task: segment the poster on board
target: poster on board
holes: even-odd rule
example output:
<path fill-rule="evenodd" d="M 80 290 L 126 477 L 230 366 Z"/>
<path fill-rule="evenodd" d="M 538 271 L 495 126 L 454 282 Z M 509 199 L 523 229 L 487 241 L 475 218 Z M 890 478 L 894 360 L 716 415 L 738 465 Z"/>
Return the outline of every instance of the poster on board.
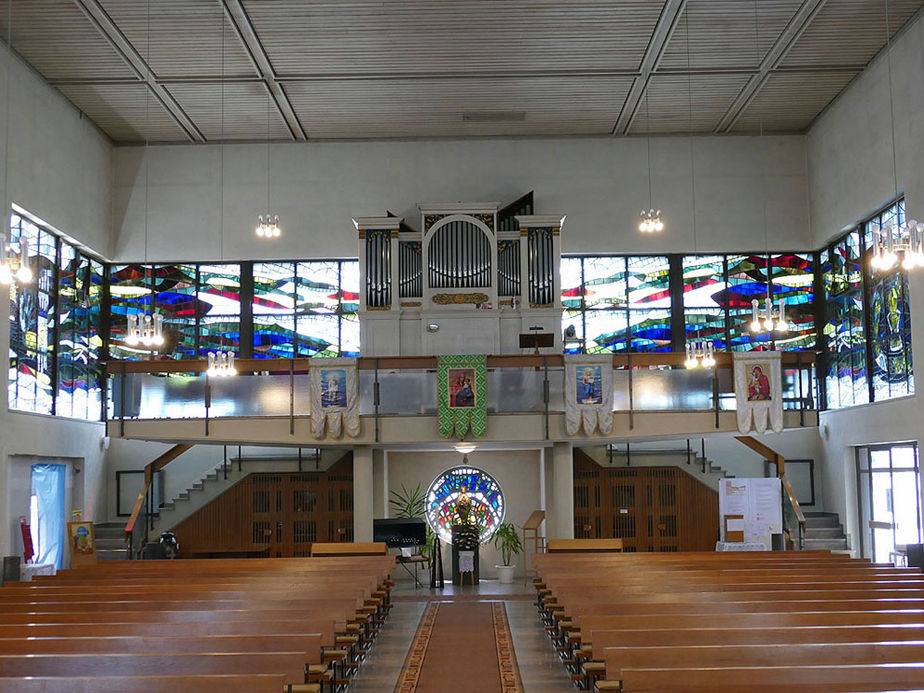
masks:
<path fill-rule="evenodd" d="M 780 480 L 776 478 L 733 478 L 719 480 L 719 503 L 720 525 L 723 529 L 722 541 L 727 541 L 724 532 L 727 525 L 726 518 L 735 518 L 735 528 L 743 530 L 743 543 L 763 543 L 768 549 L 772 549 L 772 535 L 782 533 L 782 500 Z"/>
<path fill-rule="evenodd" d="M 71 568 L 97 564 L 94 527 L 92 522 L 78 522 L 67 522 L 67 534 L 71 557 Z"/>

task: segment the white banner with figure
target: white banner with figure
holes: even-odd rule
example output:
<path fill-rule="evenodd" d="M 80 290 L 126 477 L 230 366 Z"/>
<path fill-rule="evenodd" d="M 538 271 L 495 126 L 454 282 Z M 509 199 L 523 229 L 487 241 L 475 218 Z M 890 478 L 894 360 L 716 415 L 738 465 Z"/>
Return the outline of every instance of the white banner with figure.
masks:
<path fill-rule="evenodd" d="M 737 422 L 739 432 L 746 433 L 752 430 L 762 434 L 769 427 L 775 432 L 781 432 L 783 428 L 783 407 L 780 352 L 751 351 L 753 352 L 733 352 L 735 390 L 737 405 Z"/>
<path fill-rule="evenodd" d="M 612 387 L 613 377 L 612 354 L 604 355 L 564 355 L 565 377 L 565 401 L 566 429 L 569 435 L 575 435 L 583 424 L 584 432 L 591 436 L 598 427 L 601 433 L 609 433 L 613 426 L 613 398 Z"/>
<path fill-rule="evenodd" d="M 312 358 L 310 362 L 311 414 L 311 432 L 314 437 L 321 438 L 325 436 L 325 426 L 329 436 L 339 438 L 344 430 L 351 437 L 356 437 L 360 431 L 357 362 L 356 358 Z"/>

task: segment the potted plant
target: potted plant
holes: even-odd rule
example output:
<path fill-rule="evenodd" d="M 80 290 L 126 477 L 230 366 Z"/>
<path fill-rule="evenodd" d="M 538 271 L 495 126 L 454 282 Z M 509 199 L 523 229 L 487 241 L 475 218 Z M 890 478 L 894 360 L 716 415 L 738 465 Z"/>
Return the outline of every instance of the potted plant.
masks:
<path fill-rule="evenodd" d="M 426 525 L 426 544 L 420 548 L 420 553 L 424 556 L 428 557 L 435 536 L 426 520 L 425 506 L 425 492 L 421 490 L 419 482 L 414 489 L 409 491 L 403 483 L 400 491 L 391 490 L 392 497 L 389 502 L 396 518 L 419 518 L 424 520 Z"/>
<path fill-rule="evenodd" d="M 511 523 L 505 522 L 499 525 L 492 536 L 492 543 L 495 549 L 500 549 L 504 565 L 497 565 L 499 582 L 503 584 L 513 584 L 515 566 L 512 563 L 513 556 L 522 553 L 523 547 L 516 526 Z"/>

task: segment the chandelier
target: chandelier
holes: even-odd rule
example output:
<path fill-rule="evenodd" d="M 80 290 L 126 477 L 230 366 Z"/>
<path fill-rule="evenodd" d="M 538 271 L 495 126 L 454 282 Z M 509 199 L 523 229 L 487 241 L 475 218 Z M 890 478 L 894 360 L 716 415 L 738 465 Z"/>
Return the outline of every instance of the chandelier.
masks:
<path fill-rule="evenodd" d="M 164 342 L 163 331 L 163 315 L 146 313 L 140 315 L 131 313 L 127 317 L 127 331 L 126 344 L 133 346 L 141 346 L 149 348 L 161 346 Z"/>
<path fill-rule="evenodd" d="M 714 342 L 711 340 L 701 340 L 686 343 L 686 356 L 685 367 L 689 369 L 700 368 L 711 368 L 715 366 L 716 362 L 714 356 Z"/>
<path fill-rule="evenodd" d="M 238 375 L 235 366 L 235 357 L 233 352 L 208 352 L 208 364 L 207 375 L 214 377 L 230 377 Z"/>
<path fill-rule="evenodd" d="M 764 310 L 762 316 L 759 309 L 759 299 L 752 299 L 752 320 L 750 324 L 750 331 L 754 333 L 760 333 L 765 332 L 770 333 L 774 331 L 783 332 L 788 331 L 788 325 L 785 314 L 785 301 L 781 297 L 777 302 L 777 308 L 774 308 L 772 299 L 768 296 L 764 301 Z"/>
<path fill-rule="evenodd" d="M 924 228 L 916 220 L 910 220 L 905 225 L 895 226 L 891 221 L 885 224 L 883 228 L 874 230 L 874 238 L 873 251 L 870 263 L 871 268 L 875 271 L 886 271 L 892 269 L 900 262 L 902 269 L 909 270 L 919 267 L 924 267 Z"/>
<path fill-rule="evenodd" d="M 641 220 L 639 227 L 639 231 L 646 233 L 662 232 L 664 228 L 664 224 L 661 218 L 661 210 L 648 209 L 650 210 L 642 210 L 640 214 Z"/>
<path fill-rule="evenodd" d="M 261 238 L 275 238 L 281 236 L 281 229 L 279 225 L 279 219 L 278 215 L 272 215 L 268 213 L 267 214 L 258 216 L 258 222 L 255 231 L 257 236 Z"/>
<path fill-rule="evenodd" d="M 33 272 L 29 266 L 28 259 L 29 246 L 27 238 L 20 238 L 20 249 L 19 266 L 14 274 L 8 252 L 7 238 L 5 234 L 0 234 L 0 284 L 9 285 L 15 280 L 22 284 L 27 284 L 31 282 L 33 278 Z"/>

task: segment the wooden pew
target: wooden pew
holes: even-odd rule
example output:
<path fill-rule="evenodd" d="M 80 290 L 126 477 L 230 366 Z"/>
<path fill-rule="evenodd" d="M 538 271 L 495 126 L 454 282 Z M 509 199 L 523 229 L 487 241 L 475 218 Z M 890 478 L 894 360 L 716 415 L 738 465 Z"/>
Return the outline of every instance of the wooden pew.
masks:
<path fill-rule="evenodd" d="M 662 693 L 669 691 L 724 693 L 777 693 L 789 687 L 800 693 L 832 693 L 860 691 L 887 691 L 905 688 L 919 690 L 924 677 L 924 664 L 896 667 L 885 665 L 848 665 L 829 667 L 798 666 L 721 668 L 655 669 L 628 669 L 623 671 L 622 690 L 626 693 Z"/>
<path fill-rule="evenodd" d="M 619 538 L 614 539 L 548 539 L 546 545 L 548 553 L 569 553 L 592 552 L 596 553 L 609 552 L 622 552 L 623 548 L 623 541 Z"/>
<path fill-rule="evenodd" d="M 269 674 L 243 675 L 216 674 L 212 675 L 201 675 L 123 676 L 59 677 L 0 678 L 0 691 L 7 693 L 101 693 L 106 692 L 131 693 L 227 693 L 233 691 L 245 691 L 249 693 L 284 693 L 284 676 Z M 308 691 L 309 687 L 302 687 L 302 691 Z M 299 688 L 293 687 L 293 692 Z"/>

